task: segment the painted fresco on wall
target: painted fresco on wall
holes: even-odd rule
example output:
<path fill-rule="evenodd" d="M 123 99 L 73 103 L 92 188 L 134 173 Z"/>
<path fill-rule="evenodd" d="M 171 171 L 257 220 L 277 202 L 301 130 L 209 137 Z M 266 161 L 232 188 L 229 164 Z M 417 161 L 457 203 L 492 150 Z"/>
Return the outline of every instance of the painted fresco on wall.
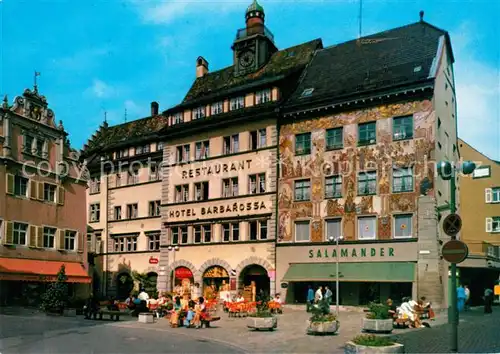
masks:
<path fill-rule="evenodd" d="M 427 194 L 433 195 L 433 178 L 432 160 L 435 141 L 435 117 L 431 102 L 426 100 L 389 105 L 330 116 L 291 124 L 283 126 L 280 132 L 280 158 L 281 174 L 279 184 L 278 202 L 279 214 L 279 231 L 278 240 L 291 242 L 293 225 L 296 218 L 311 217 L 311 239 L 315 241 L 323 240 L 323 235 L 318 235 L 319 228 L 312 229 L 319 219 L 322 231 L 323 217 L 343 217 L 343 234 L 346 239 L 356 240 L 356 215 L 378 215 L 377 226 L 379 240 L 392 238 L 392 214 L 396 212 L 414 213 L 416 205 L 416 198 L 420 195 L 421 183 Z M 392 170 L 398 167 L 412 167 L 414 175 L 413 192 L 392 194 Z M 392 117 L 413 115 L 414 123 L 414 138 L 400 141 L 392 141 Z M 358 171 L 377 171 L 377 194 L 370 196 L 357 196 L 357 179 Z M 357 148 L 357 124 L 377 120 L 377 144 Z M 325 191 L 324 175 L 342 175 L 342 199 L 324 199 Z M 298 203 L 293 200 L 293 181 L 301 178 L 311 178 L 311 201 Z M 326 151 L 325 129 L 344 126 L 343 133 L 344 150 Z M 311 154 L 306 156 L 294 156 L 294 135 L 311 131 Z"/>

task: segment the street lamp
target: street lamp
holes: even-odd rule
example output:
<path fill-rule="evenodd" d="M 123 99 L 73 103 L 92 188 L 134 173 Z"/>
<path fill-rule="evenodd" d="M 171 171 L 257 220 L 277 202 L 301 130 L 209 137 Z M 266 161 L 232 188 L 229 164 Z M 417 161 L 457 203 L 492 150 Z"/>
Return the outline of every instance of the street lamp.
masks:
<path fill-rule="evenodd" d="M 179 251 L 179 246 L 175 245 L 176 246 L 171 245 L 169 246 L 168 247 L 168 251 L 173 252 L 173 260 L 172 264 L 175 263 L 175 252 L 178 251 Z M 175 269 L 173 269 L 172 272 L 173 272 L 172 285 L 171 290 L 174 291 L 175 285 Z"/>
<path fill-rule="evenodd" d="M 339 253 L 339 241 L 343 240 L 343 236 L 340 236 L 336 237 L 331 236 L 330 235 L 329 240 L 331 243 L 335 242 L 336 244 L 336 315 L 338 319 L 339 313 L 339 258 L 340 260 Z"/>

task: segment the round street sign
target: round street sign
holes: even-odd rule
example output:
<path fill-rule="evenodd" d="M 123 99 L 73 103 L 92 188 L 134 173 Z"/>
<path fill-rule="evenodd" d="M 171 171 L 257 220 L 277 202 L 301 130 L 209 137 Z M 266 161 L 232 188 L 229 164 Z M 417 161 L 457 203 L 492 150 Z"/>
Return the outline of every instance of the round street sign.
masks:
<path fill-rule="evenodd" d="M 462 221 L 459 215 L 457 214 L 450 214 L 444 219 L 443 224 L 443 230 L 445 234 L 452 237 L 456 236 L 460 231 L 462 226 Z"/>
<path fill-rule="evenodd" d="M 468 254 L 468 249 L 467 245 L 463 242 L 458 240 L 450 240 L 443 245 L 442 251 L 442 255 L 445 260 L 451 263 L 455 263 L 455 264 L 463 262 L 467 258 Z"/>

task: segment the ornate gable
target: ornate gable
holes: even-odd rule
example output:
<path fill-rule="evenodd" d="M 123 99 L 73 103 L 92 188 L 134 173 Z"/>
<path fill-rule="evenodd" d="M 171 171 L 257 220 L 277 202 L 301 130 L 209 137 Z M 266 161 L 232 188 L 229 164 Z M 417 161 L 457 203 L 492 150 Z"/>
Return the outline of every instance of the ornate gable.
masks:
<path fill-rule="evenodd" d="M 26 89 L 23 94 L 23 96 L 17 96 L 14 101 L 14 105 L 9 109 L 12 111 L 26 118 L 33 120 L 51 127 L 56 128 L 54 112 L 49 108 L 45 96 L 39 94 L 37 89 L 32 90 Z"/>

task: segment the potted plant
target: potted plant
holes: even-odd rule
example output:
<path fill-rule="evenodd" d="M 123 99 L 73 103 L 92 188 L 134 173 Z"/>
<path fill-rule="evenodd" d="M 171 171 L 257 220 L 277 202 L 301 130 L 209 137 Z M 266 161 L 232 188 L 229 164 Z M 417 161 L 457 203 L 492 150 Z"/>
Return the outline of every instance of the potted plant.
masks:
<path fill-rule="evenodd" d="M 337 316 L 331 313 L 330 312 L 330 307 L 329 303 L 325 298 L 316 304 L 310 309 L 313 314 L 308 321 L 307 334 L 334 334 L 339 330 L 340 323 L 337 319 Z"/>
<path fill-rule="evenodd" d="M 373 334 L 364 334 L 355 337 L 350 341 L 345 344 L 344 351 L 345 354 L 366 353 L 404 353 L 404 345 L 396 342 L 389 337 L 381 336 L 377 336 Z"/>
<path fill-rule="evenodd" d="M 261 330 L 265 330 L 272 331 L 277 328 L 277 317 L 272 314 L 268 306 L 268 304 L 271 299 L 268 295 L 262 295 L 257 298 L 257 307 L 255 312 L 249 314 L 247 318 L 247 327 L 256 331 Z"/>
<path fill-rule="evenodd" d="M 65 267 L 66 266 L 62 265 L 57 275 L 57 281 L 49 284 L 45 292 L 41 298 L 41 304 L 40 309 L 48 314 L 62 315 L 66 306 L 68 299 L 68 290 L 67 277 L 65 273 Z"/>
<path fill-rule="evenodd" d="M 363 320 L 363 330 L 367 332 L 382 333 L 391 333 L 393 329 L 393 320 L 390 315 L 389 311 L 389 307 L 385 304 L 377 303 L 369 303 L 369 311 Z"/>

